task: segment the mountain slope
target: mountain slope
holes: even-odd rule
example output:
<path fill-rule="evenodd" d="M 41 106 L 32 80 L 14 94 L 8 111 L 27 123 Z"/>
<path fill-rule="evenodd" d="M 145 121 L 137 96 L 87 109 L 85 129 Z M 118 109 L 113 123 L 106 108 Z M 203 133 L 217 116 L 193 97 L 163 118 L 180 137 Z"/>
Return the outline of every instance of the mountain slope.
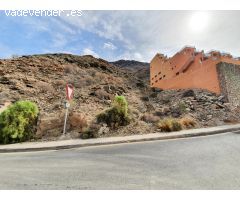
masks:
<path fill-rule="evenodd" d="M 142 80 L 148 84 L 151 81 L 149 80 L 150 74 L 150 64 L 145 62 L 141 62 L 133 60 L 117 60 L 119 61 L 111 62 L 111 64 L 112 64 L 123 69 L 126 69 L 130 71 L 134 74 L 134 76 Z"/>
<path fill-rule="evenodd" d="M 134 69 L 145 68 L 149 68 L 149 63 L 136 61 L 134 60 L 117 60 L 119 61 L 111 62 L 111 63 L 116 66 L 124 68 Z"/>
<path fill-rule="evenodd" d="M 209 92 L 196 90 L 192 91 L 176 90 L 168 91 L 154 90 L 149 87 L 149 68 L 147 64 L 134 61 L 130 61 L 131 64 L 127 61 L 115 63 L 110 63 L 102 59 L 97 59 L 91 56 L 79 56 L 67 54 L 45 54 L 41 55 L 25 56 L 17 58 L 0 60 L 0 105 L 9 102 L 14 102 L 18 100 L 30 100 L 36 102 L 40 110 L 40 119 L 46 119 L 44 126 L 51 127 L 51 131 L 41 131 L 47 137 L 61 135 L 62 126 L 62 122 L 64 110 L 64 102 L 66 98 L 65 89 L 66 82 L 74 85 L 74 99 L 71 105 L 70 112 L 76 112 L 84 115 L 89 124 L 95 119 L 96 115 L 111 106 L 111 101 L 116 94 L 125 96 L 129 104 L 130 112 L 133 121 L 129 126 L 120 128 L 116 130 L 111 130 L 98 137 L 117 135 L 123 135 L 147 133 L 158 131 L 155 121 L 165 117 L 178 117 L 190 115 L 198 121 L 200 127 L 205 126 L 219 125 L 228 122 L 238 121 L 240 118 L 237 111 L 230 111 L 228 105 L 220 98 Z M 137 63 L 139 67 L 132 65 Z M 131 71 L 128 66 L 132 66 Z M 54 123 L 58 124 L 55 128 Z M 49 125 L 51 120 L 52 126 Z M 123 66 L 119 67 L 120 63 Z M 48 118 L 45 116 L 52 116 Z"/>

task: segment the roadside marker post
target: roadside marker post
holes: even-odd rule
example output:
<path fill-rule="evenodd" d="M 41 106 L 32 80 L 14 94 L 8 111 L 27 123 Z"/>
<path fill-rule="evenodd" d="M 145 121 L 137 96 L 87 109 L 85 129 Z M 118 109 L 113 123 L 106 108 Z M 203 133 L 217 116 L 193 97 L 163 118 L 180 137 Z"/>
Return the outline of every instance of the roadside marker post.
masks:
<path fill-rule="evenodd" d="M 63 135 L 67 134 L 66 133 L 66 127 L 68 114 L 68 110 L 70 106 L 70 102 L 73 97 L 73 86 L 70 84 L 66 84 L 66 91 L 67 101 L 64 102 L 64 108 L 66 109 L 64 121 Z"/>

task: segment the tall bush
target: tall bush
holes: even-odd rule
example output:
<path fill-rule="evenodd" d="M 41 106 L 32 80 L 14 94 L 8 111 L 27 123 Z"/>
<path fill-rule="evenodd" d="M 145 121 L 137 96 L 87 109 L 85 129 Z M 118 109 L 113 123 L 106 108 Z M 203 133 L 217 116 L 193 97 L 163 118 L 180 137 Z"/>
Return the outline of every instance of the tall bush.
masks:
<path fill-rule="evenodd" d="M 126 98 L 124 96 L 120 96 L 116 95 L 113 102 L 113 107 L 115 107 L 118 111 L 118 112 L 123 114 L 125 116 L 129 115 L 128 114 L 128 104 Z"/>
<path fill-rule="evenodd" d="M 28 140 L 33 136 L 34 132 L 33 128 L 36 122 L 39 111 L 37 106 L 35 103 L 28 101 L 19 101 L 9 106 L 6 110 L 1 113 L 0 114 L 0 143 L 2 143 L 6 144 L 11 143 L 22 142 Z"/>
<path fill-rule="evenodd" d="M 98 115 L 97 116 L 97 122 L 100 123 L 102 122 L 113 128 L 117 128 L 118 126 L 122 126 L 127 125 L 130 123 L 130 119 L 128 113 L 128 104 L 124 96 L 115 96 L 113 103 L 111 108 L 106 110 Z"/>

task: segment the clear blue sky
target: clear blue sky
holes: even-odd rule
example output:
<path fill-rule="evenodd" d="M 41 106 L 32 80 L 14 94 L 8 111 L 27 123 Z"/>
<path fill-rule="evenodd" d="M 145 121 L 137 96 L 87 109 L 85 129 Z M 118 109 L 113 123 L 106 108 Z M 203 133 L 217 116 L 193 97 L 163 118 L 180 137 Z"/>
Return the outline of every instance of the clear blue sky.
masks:
<path fill-rule="evenodd" d="M 240 11 L 134 11 L 83 11 L 83 15 L 79 17 L 69 17 L 65 15 L 58 17 L 14 17 L 6 16 L 5 11 L 0 11 L 0 23 L 1 27 L 0 36 L 0 58 L 7 58 L 14 54 L 20 55 L 63 52 L 80 55 L 85 54 L 89 54 L 109 60 L 128 59 L 132 59 L 144 61 L 149 61 L 158 52 L 171 55 L 186 45 L 190 45 L 194 46 L 198 49 L 207 51 L 214 49 L 229 52 L 236 56 L 240 56 L 240 47 L 239 43 L 240 27 Z"/>

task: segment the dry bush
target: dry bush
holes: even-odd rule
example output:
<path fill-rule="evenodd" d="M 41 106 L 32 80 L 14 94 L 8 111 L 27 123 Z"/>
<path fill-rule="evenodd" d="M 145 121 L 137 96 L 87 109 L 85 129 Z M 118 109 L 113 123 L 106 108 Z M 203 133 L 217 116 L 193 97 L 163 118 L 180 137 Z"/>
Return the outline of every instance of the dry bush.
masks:
<path fill-rule="evenodd" d="M 197 122 L 191 117 L 184 117 L 180 119 L 180 124 L 181 122 L 182 126 L 188 129 L 188 128 L 192 128 L 196 126 L 197 124 Z"/>
<path fill-rule="evenodd" d="M 67 73 L 73 73 L 75 71 L 74 66 L 70 65 L 65 65 L 64 68 L 64 72 Z"/>
<path fill-rule="evenodd" d="M 177 131 L 181 130 L 185 128 L 185 129 L 192 128 L 196 127 L 197 123 L 192 117 L 184 117 L 180 119 L 170 118 L 166 118 L 162 120 L 159 121 L 158 126 L 161 130 L 166 132 Z"/>
<path fill-rule="evenodd" d="M 65 86 L 66 84 L 67 83 L 63 80 L 56 80 L 55 83 L 56 86 L 61 87 Z"/>
<path fill-rule="evenodd" d="M 171 132 L 171 123 L 169 119 L 164 119 L 158 122 L 158 128 L 162 129 L 161 130 L 161 131 L 166 132 Z"/>
<path fill-rule="evenodd" d="M 141 114 L 140 111 L 131 106 L 129 110 L 131 116 L 132 114 L 134 120 L 134 118 L 138 119 L 139 118 Z"/>
<path fill-rule="evenodd" d="M 92 85 L 96 83 L 96 81 L 93 77 L 89 76 L 87 76 L 86 78 L 85 76 L 85 81 L 88 86 Z"/>
<path fill-rule="evenodd" d="M 154 123 L 158 122 L 160 118 L 157 116 L 152 115 L 154 114 L 144 114 L 141 118 L 141 120 L 146 122 L 149 123 Z"/>
<path fill-rule="evenodd" d="M 164 119 L 159 121 L 158 123 L 158 127 L 159 129 L 160 127 L 161 131 L 166 132 L 179 131 L 183 129 L 182 125 L 179 121 L 179 120 L 172 118 L 166 118 Z"/>
<path fill-rule="evenodd" d="M 107 75 L 103 73 L 97 72 L 96 71 L 95 78 L 96 83 L 105 83 L 107 78 Z"/>
<path fill-rule="evenodd" d="M 97 71 L 93 69 L 90 69 L 88 72 L 90 76 L 95 77 L 97 73 Z"/>
<path fill-rule="evenodd" d="M 173 119 L 171 123 L 172 127 L 171 126 L 172 130 L 173 131 L 179 131 L 183 129 L 182 125 L 179 121 L 179 120 L 174 119 L 174 121 Z"/>
<path fill-rule="evenodd" d="M 123 82 L 122 78 L 116 77 L 112 75 L 106 75 L 105 79 L 105 83 L 106 82 L 109 84 L 119 84 L 117 85 L 123 84 Z"/>
<path fill-rule="evenodd" d="M 55 93 L 55 90 L 52 85 L 46 82 L 40 81 L 36 83 L 37 88 L 42 92 L 46 92 L 47 94 L 47 92 L 51 93 Z"/>
<path fill-rule="evenodd" d="M 94 138 L 98 137 L 98 132 L 101 127 L 102 126 L 94 122 L 93 121 L 90 125 L 90 126 L 83 130 L 82 135 L 81 133 L 80 138 L 85 139 Z"/>
<path fill-rule="evenodd" d="M 71 113 L 69 116 L 69 120 L 71 127 L 71 129 L 78 129 L 78 131 L 82 132 L 88 125 L 86 118 L 82 114 L 74 112 L 75 113 Z"/>
<path fill-rule="evenodd" d="M 96 91 L 95 90 L 95 94 L 99 99 L 106 100 L 110 100 L 111 99 L 111 95 L 109 94 L 105 91 L 101 89 L 100 89 Z"/>
<path fill-rule="evenodd" d="M 95 78 L 92 77 L 88 75 L 86 75 L 82 77 L 76 81 L 74 81 L 74 86 L 77 88 L 85 87 L 86 86 L 90 86 L 96 83 L 96 82 Z"/>

